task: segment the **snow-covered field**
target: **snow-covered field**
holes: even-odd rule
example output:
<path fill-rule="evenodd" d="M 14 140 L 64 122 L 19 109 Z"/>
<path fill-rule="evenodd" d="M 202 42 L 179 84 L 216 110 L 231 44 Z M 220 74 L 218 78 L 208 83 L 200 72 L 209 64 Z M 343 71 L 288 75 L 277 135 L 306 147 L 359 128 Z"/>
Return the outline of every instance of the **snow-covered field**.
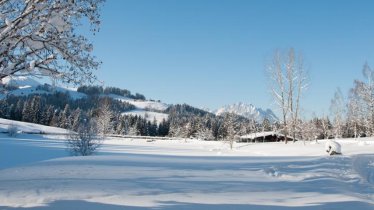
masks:
<path fill-rule="evenodd" d="M 278 143 L 264 143 L 254 144 L 238 143 L 234 145 L 234 150 L 230 150 L 228 145 L 221 142 L 211 142 L 187 139 L 173 140 L 159 140 L 151 142 L 141 139 L 132 139 L 108 138 L 96 155 L 88 157 L 71 157 L 66 150 L 62 136 L 19 134 L 15 139 L 4 134 L 0 134 L 0 209 L 213 209 L 369 209 L 374 209 L 374 139 L 341 140 L 343 155 L 330 157 L 324 153 L 324 141 L 305 145 L 301 142 L 288 144 Z M 23 127 L 22 122 L 19 127 Z"/>

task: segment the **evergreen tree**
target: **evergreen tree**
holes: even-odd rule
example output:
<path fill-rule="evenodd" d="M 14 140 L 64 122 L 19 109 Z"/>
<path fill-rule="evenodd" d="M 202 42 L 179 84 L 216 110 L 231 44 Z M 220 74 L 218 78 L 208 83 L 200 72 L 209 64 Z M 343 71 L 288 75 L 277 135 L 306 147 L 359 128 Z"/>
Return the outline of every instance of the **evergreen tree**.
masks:
<path fill-rule="evenodd" d="M 158 129 L 158 135 L 161 136 L 168 136 L 169 134 L 170 121 L 168 119 L 168 121 L 164 119 L 163 119 L 161 123 L 159 124 Z"/>
<path fill-rule="evenodd" d="M 60 118 L 59 116 L 60 122 L 60 127 L 64 128 L 66 129 L 71 127 L 70 112 L 70 108 L 69 104 L 66 104 L 63 111 L 60 114 Z"/>
<path fill-rule="evenodd" d="M 69 128 L 75 131 L 77 131 L 78 130 L 82 120 L 82 114 L 80 109 L 78 108 L 76 109 L 72 112 L 72 114 L 71 127 Z"/>
<path fill-rule="evenodd" d="M 49 125 L 53 117 L 54 110 L 54 106 L 53 105 L 49 105 L 48 108 L 44 109 L 44 111 L 42 113 L 41 120 L 41 124 L 48 125 Z"/>
<path fill-rule="evenodd" d="M 60 125 L 60 111 L 59 109 L 55 109 L 53 113 L 53 116 L 50 123 L 50 126 L 59 127 Z"/>
<path fill-rule="evenodd" d="M 22 119 L 23 104 L 22 100 L 18 100 L 16 106 L 14 113 L 14 120 L 21 121 Z"/>
<path fill-rule="evenodd" d="M 31 102 L 28 100 L 27 99 L 24 103 L 22 113 L 22 121 L 28 122 L 32 122 L 32 115 Z"/>

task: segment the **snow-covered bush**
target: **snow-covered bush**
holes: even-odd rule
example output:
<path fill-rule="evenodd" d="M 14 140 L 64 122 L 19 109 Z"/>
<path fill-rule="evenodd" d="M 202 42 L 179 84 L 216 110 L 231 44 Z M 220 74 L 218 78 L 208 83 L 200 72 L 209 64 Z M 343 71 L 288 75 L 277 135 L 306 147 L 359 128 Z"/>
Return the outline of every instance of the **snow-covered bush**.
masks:
<path fill-rule="evenodd" d="M 328 140 L 325 145 L 325 148 L 326 152 L 330 155 L 334 155 L 341 154 L 341 145 L 337 142 L 332 140 Z"/>
<path fill-rule="evenodd" d="M 99 137 L 94 126 L 90 123 L 86 123 L 78 127 L 78 132 L 69 134 L 67 138 L 67 144 L 68 148 L 73 155 L 77 155 L 86 156 L 92 155 L 95 151 L 95 150 L 101 146 L 102 139 Z"/>
<path fill-rule="evenodd" d="M 7 132 L 10 137 L 16 137 L 18 133 L 18 127 L 16 125 L 12 124 L 11 123 L 8 127 Z"/>

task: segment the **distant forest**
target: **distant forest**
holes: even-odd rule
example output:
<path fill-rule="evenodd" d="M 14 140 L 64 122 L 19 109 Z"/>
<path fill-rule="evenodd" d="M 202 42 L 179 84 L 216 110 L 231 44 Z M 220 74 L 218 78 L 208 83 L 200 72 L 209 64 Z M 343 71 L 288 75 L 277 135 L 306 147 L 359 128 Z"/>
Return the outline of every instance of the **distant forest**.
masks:
<path fill-rule="evenodd" d="M 145 96 L 141 94 L 132 95 L 129 90 L 111 87 L 103 88 L 99 86 L 83 86 L 78 88 L 78 92 L 86 94 L 88 96 L 78 99 L 73 99 L 68 92 L 52 92 L 50 85 L 41 85 L 36 89 L 50 92 L 43 94 L 33 94 L 22 96 L 9 95 L 0 102 L 0 117 L 15 120 L 40 124 L 74 130 L 77 130 L 80 124 L 91 119 L 100 118 L 100 114 L 103 108 L 101 104 L 108 104 L 110 115 L 109 130 L 109 134 L 152 136 L 167 136 L 188 138 L 192 137 L 210 140 L 215 140 L 224 139 L 230 136 L 244 134 L 253 131 L 259 127 L 258 123 L 237 115 L 229 114 L 218 116 L 200 109 L 195 108 L 186 104 L 171 105 L 164 113 L 169 114 L 169 118 L 157 123 L 156 119 L 149 121 L 140 116 L 124 115 L 121 113 L 134 110 L 135 106 L 129 103 L 120 101 L 112 98 L 108 94 L 113 94 L 127 97 L 138 100 L 145 100 Z M 266 130 L 271 130 L 270 122 L 266 121 L 267 123 Z"/>

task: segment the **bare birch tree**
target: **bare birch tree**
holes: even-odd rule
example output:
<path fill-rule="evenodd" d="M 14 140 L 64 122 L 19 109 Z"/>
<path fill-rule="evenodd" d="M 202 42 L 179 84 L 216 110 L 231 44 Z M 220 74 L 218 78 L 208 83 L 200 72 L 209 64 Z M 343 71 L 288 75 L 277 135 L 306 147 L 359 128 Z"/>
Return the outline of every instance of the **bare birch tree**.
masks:
<path fill-rule="evenodd" d="M 359 135 L 360 131 L 359 126 L 360 128 L 360 123 L 363 116 L 362 117 L 362 113 L 360 109 L 360 100 L 355 91 L 351 90 L 350 93 L 348 100 L 347 109 L 347 121 L 349 130 L 353 133 L 354 138 L 357 138 Z"/>
<path fill-rule="evenodd" d="M 362 81 L 356 80 L 355 82 L 355 86 L 352 91 L 354 92 L 356 102 L 358 106 L 357 109 L 359 111 L 359 115 L 361 115 L 361 123 L 362 125 L 365 129 L 365 135 L 368 136 L 373 136 L 374 134 L 374 72 L 367 63 L 364 65 L 363 72 L 363 76 L 365 77 L 366 81 Z"/>
<path fill-rule="evenodd" d="M 282 115 L 281 121 L 282 126 L 281 130 L 284 135 L 288 136 L 292 136 L 295 142 L 297 133 L 301 123 L 300 119 L 301 101 L 302 96 L 308 85 L 307 83 L 308 79 L 301 54 L 297 55 L 292 47 L 287 53 L 281 53 L 278 49 L 274 54 L 271 64 L 267 66 L 268 75 L 271 81 L 270 90 L 273 96 L 276 105 L 279 109 Z M 285 141 L 287 144 L 287 137 Z"/>
<path fill-rule="evenodd" d="M 236 140 L 235 138 L 236 132 L 235 125 L 236 127 L 236 122 L 234 114 L 230 113 L 225 113 L 224 120 L 224 126 L 226 130 L 227 134 L 224 140 L 225 142 L 229 144 L 231 151 L 233 148 L 234 144 Z"/>
<path fill-rule="evenodd" d="M 326 117 L 323 115 L 320 121 L 320 125 L 321 131 L 322 134 L 324 139 L 328 139 L 330 135 L 331 131 L 331 125 L 328 117 Z"/>
<path fill-rule="evenodd" d="M 98 133 L 104 137 L 110 132 L 112 128 L 112 124 L 111 121 L 114 116 L 113 111 L 112 113 L 110 101 L 111 100 L 105 99 L 102 103 L 99 109 L 98 115 L 96 121 L 98 132 Z"/>
<path fill-rule="evenodd" d="M 337 138 L 341 138 L 343 133 L 343 128 L 345 116 L 345 111 L 346 113 L 345 107 L 344 98 L 342 93 L 340 89 L 338 88 L 335 93 L 333 99 L 331 100 L 330 111 L 333 118 L 333 127 L 334 137 Z"/>

